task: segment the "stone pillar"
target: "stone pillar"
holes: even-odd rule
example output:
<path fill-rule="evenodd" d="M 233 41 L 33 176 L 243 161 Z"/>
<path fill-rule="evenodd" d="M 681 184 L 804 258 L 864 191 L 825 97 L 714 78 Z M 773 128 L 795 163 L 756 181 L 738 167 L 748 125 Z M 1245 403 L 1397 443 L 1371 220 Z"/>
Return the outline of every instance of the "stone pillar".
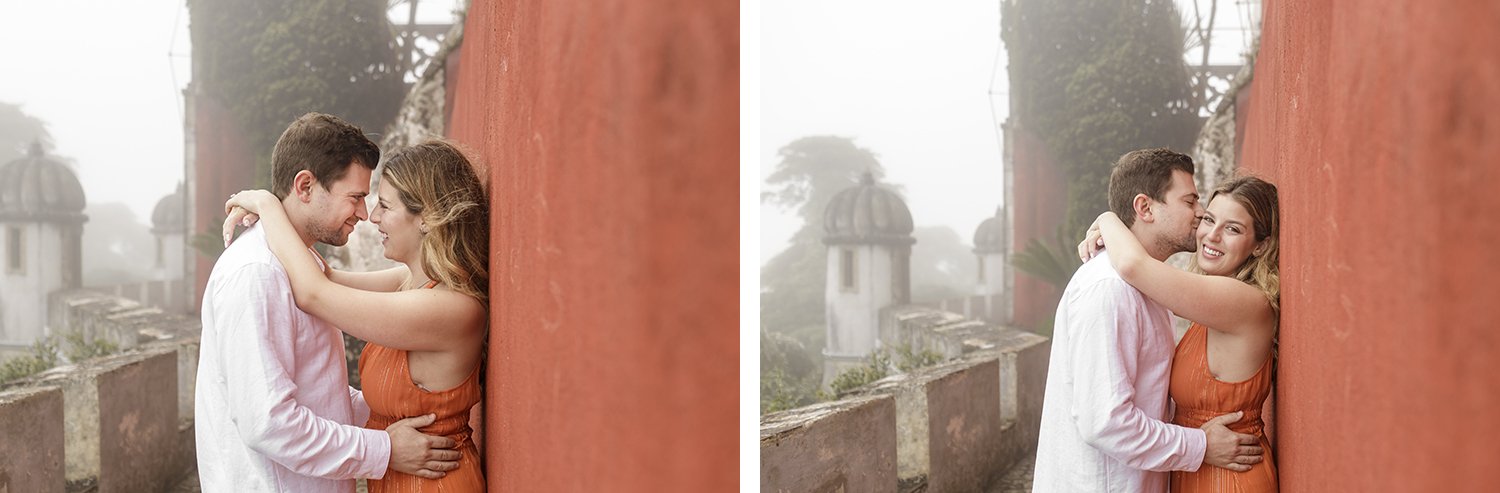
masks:
<path fill-rule="evenodd" d="M 64 460 L 63 405 L 63 391 L 55 386 L 11 390 L 0 392 L 0 492 L 22 492 L 63 493 L 65 485 L 63 475 Z"/>
<path fill-rule="evenodd" d="M 115 355 L 49 371 L 38 379 L 40 384 L 60 386 L 63 392 L 62 421 L 66 465 L 62 475 L 73 490 L 97 486 L 99 493 L 165 490 L 184 472 L 178 463 L 178 393 L 177 356 L 173 350 L 156 348 Z"/>
<path fill-rule="evenodd" d="M 763 416 L 761 428 L 761 487 L 763 492 L 897 492 L 896 453 L 896 406 L 891 396 L 875 396 L 836 401 Z"/>

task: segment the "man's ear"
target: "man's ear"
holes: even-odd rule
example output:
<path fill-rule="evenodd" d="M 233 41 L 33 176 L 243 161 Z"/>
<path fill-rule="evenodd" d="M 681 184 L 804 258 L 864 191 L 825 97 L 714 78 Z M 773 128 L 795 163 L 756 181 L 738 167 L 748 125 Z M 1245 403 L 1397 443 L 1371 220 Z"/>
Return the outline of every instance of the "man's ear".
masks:
<path fill-rule="evenodd" d="M 1152 214 L 1152 202 L 1151 198 L 1144 194 L 1138 194 L 1133 198 L 1132 205 L 1137 221 L 1149 222 L 1154 222 L 1154 217 Z"/>
<path fill-rule="evenodd" d="M 302 202 L 307 204 L 311 199 L 312 187 L 316 185 L 317 180 L 310 170 L 301 170 L 294 177 L 291 186 L 290 194 Z"/>

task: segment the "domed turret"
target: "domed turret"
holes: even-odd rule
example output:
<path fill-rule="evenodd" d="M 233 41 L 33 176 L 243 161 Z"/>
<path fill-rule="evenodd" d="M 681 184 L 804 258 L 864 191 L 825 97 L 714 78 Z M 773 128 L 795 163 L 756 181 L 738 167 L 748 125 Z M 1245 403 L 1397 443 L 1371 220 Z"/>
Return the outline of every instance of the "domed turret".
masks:
<path fill-rule="evenodd" d="M 164 234 L 183 234 L 187 229 L 185 205 L 186 195 L 184 183 L 180 182 L 175 192 L 160 199 L 153 210 L 152 219 L 152 232 L 159 235 Z"/>
<path fill-rule="evenodd" d="M 975 247 L 974 253 L 982 255 L 989 253 L 997 253 L 1004 252 L 1008 241 L 1008 230 L 1005 226 L 1006 221 L 1005 212 L 1003 206 L 997 208 L 995 215 L 981 222 L 975 232 L 973 242 Z"/>
<path fill-rule="evenodd" d="M 984 297 L 984 303 L 980 317 L 985 320 L 997 323 L 1007 323 L 1010 319 L 1010 297 L 1011 275 L 1009 263 L 1010 241 L 1008 216 L 1003 206 L 997 208 L 994 216 L 986 219 L 977 227 L 974 236 L 974 251 L 977 262 L 977 272 L 975 294 Z"/>
<path fill-rule="evenodd" d="M 916 240 L 912 237 L 913 221 L 906 203 L 894 191 L 877 185 L 872 174 L 867 172 L 863 175 L 859 184 L 836 194 L 824 211 L 824 244 L 828 246 L 825 297 L 827 321 L 824 355 L 824 386 L 828 385 L 838 374 L 862 364 L 865 357 L 886 343 L 880 339 L 880 311 L 886 307 L 907 304 L 910 300 L 910 252 Z"/>
<path fill-rule="evenodd" d="M 893 191 L 877 185 L 871 173 L 865 172 L 862 177 L 859 185 L 842 191 L 834 196 L 825 210 L 824 219 L 825 243 L 831 244 L 854 243 L 890 243 L 911 244 L 915 241 L 911 236 L 913 225 L 911 214 L 904 201 Z"/>
<path fill-rule="evenodd" d="M 83 225 L 87 218 L 83 212 L 86 202 L 82 187 L 75 173 L 58 160 L 45 156 L 40 142 L 34 142 L 25 156 L 0 166 L 0 249 L 0 304 L 0 344 L 25 346 L 46 334 L 48 319 L 47 301 L 49 294 L 61 290 L 81 287 L 81 240 Z"/>
<path fill-rule="evenodd" d="M 86 204 L 84 192 L 76 175 L 62 163 L 44 155 L 40 142 L 33 142 L 27 155 L 0 166 L 0 219 L 14 220 L 72 222 L 81 223 L 84 219 L 83 211 Z"/>

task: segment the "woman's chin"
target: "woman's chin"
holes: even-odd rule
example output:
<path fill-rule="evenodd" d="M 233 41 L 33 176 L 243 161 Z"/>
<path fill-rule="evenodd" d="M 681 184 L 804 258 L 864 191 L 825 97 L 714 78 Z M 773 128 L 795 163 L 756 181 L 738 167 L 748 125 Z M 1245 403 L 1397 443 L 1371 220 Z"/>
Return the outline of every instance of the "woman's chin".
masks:
<path fill-rule="evenodd" d="M 1208 275 L 1220 275 L 1219 262 L 1215 259 L 1206 258 L 1200 253 L 1196 256 L 1196 260 L 1199 270 Z"/>
<path fill-rule="evenodd" d="M 1224 276 L 1232 276 L 1232 270 L 1223 268 L 1223 262 L 1218 261 L 1208 262 L 1204 262 L 1200 259 L 1198 266 L 1201 271 L 1207 275 Z"/>

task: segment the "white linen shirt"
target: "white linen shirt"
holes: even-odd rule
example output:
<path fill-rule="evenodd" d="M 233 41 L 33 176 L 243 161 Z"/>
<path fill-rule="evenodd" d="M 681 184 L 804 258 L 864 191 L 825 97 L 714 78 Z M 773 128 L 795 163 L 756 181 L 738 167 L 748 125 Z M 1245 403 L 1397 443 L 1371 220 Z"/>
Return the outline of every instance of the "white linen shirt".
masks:
<path fill-rule="evenodd" d="M 1167 470 L 1195 471 L 1201 466 L 1207 445 L 1204 431 L 1162 422 L 1168 417 L 1170 366 L 1175 347 L 1170 312 L 1125 282 L 1111 264 L 1105 251 L 1079 268 L 1065 289 L 1054 320 L 1054 332 L 1040 428 L 1033 492 L 1164 492 L 1167 488 Z"/>
<path fill-rule="evenodd" d="M 200 482 L 203 492 L 279 491 L 294 492 L 354 492 L 354 478 L 381 478 L 385 474 L 392 447 L 385 431 L 361 428 L 370 412 L 359 391 L 349 388 L 342 335 L 338 329 L 296 308 L 285 269 L 269 249 L 262 229 L 257 224 L 240 236 L 217 261 L 208 282 L 201 311 L 202 335 L 196 386 L 194 421 Z"/>

